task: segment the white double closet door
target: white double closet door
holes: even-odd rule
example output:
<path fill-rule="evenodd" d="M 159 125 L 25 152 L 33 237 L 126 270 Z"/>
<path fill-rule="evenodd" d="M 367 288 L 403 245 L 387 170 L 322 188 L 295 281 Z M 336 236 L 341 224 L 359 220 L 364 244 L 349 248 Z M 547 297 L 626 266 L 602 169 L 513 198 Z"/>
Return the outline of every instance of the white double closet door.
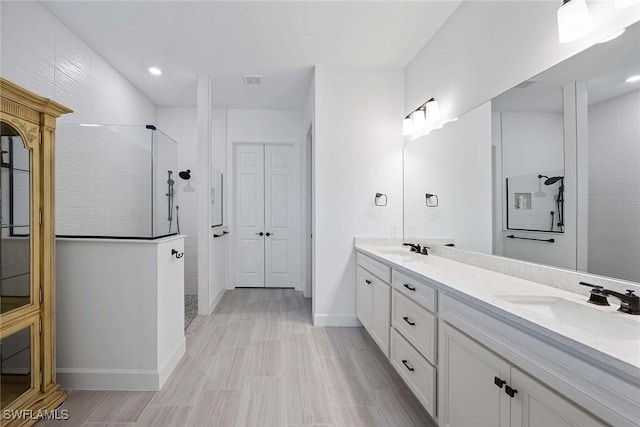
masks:
<path fill-rule="evenodd" d="M 236 144 L 234 156 L 235 168 L 235 269 L 236 287 L 295 287 L 299 274 L 299 239 L 300 193 L 296 178 L 297 167 L 293 146 L 282 144 Z"/>

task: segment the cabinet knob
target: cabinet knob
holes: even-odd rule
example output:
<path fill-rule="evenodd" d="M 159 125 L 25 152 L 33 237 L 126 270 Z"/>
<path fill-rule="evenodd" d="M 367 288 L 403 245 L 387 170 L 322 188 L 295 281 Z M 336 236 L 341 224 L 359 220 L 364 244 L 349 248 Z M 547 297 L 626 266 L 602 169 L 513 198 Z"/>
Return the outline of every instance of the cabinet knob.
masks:
<path fill-rule="evenodd" d="M 367 278 L 366 280 L 365 278 L 365 282 L 370 285 L 371 284 L 373 283 L 369 280 Z"/>

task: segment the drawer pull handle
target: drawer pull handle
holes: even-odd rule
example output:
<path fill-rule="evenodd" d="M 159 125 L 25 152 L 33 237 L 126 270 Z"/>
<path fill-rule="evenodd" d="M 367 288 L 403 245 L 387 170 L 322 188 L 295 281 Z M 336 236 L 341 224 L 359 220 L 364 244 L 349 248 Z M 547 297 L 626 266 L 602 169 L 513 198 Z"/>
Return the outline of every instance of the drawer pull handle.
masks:
<path fill-rule="evenodd" d="M 403 320 L 407 323 L 412 326 L 415 326 L 415 322 L 411 322 L 408 317 L 403 317 Z"/>
<path fill-rule="evenodd" d="M 495 385 L 501 388 L 505 385 L 506 381 L 496 376 L 495 378 L 494 376 L 494 381 Z"/>
<path fill-rule="evenodd" d="M 371 284 L 373 283 L 369 280 L 367 278 L 366 280 L 365 278 L 365 282 L 370 285 Z"/>
<path fill-rule="evenodd" d="M 516 393 L 517 393 L 517 390 L 512 388 L 508 385 L 506 385 L 505 388 L 505 393 L 511 397 L 512 398 L 514 398 Z"/>
<path fill-rule="evenodd" d="M 415 291 L 416 289 L 415 287 L 411 287 L 410 285 L 405 283 L 404 285 L 403 283 L 403 286 L 411 291 Z"/>
<path fill-rule="evenodd" d="M 407 360 L 402 360 L 402 362 L 408 370 L 412 372 L 416 370 L 415 369 L 409 366 L 407 362 Z"/>

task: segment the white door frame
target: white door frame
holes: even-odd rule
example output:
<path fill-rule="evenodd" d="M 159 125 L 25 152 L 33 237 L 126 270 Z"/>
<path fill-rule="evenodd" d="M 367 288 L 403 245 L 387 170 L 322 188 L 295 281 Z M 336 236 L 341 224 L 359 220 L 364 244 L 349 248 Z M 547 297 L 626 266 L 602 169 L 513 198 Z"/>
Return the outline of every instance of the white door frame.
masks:
<path fill-rule="evenodd" d="M 295 165 L 294 180 L 298 187 L 294 191 L 302 197 L 302 189 L 300 186 L 301 178 L 306 171 L 306 163 L 302 161 L 300 143 L 299 139 L 284 139 L 281 141 L 227 141 L 227 165 L 226 188 L 228 192 L 227 199 L 231 202 L 228 203 L 226 212 L 229 230 L 231 237 L 228 241 L 227 271 L 228 275 L 227 289 L 231 290 L 236 288 L 235 264 L 236 260 L 236 245 L 234 236 L 236 232 L 235 225 L 235 163 L 235 145 L 244 144 L 254 145 L 258 144 L 271 145 L 280 145 L 287 144 L 293 146 L 293 158 L 300 159 Z M 303 198 L 301 198 L 299 205 L 298 225 L 299 229 L 296 238 L 299 242 L 300 247 L 304 246 L 303 241 L 302 214 Z M 300 291 L 304 291 L 304 281 L 302 277 L 303 273 L 299 267 L 303 258 L 299 258 L 296 262 L 297 267 L 295 289 Z M 300 252 L 297 256 L 301 256 Z"/>

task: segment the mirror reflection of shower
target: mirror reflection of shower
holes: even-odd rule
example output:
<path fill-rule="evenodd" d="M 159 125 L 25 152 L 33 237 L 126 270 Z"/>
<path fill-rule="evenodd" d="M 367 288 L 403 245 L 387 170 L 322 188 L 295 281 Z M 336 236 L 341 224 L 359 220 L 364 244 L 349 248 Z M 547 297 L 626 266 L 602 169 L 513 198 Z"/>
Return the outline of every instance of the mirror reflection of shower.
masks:
<path fill-rule="evenodd" d="M 554 215 L 557 219 L 557 223 L 555 223 L 558 227 L 558 231 L 564 231 L 564 176 L 549 177 L 545 175 L 538 175 L 538 179 L 546 178 L 543 185 L 550 186 L 555 184 L 558 182 L 560 182 L 557 195 L 553 196 L 556 202 L 556 211 L 555 215 L 553 210 L 550 212 L 551 216 L 551 231 L 553 231 L 554 226 Z"/>
<path fill-rule="evenodd" d="M 166 193 L 168 209 L 168 215 L 167 219 L 169 222 L 169 234 L 171 231 L 173 219 L 173 215 L 172 215 L 174 203 L 174 187 L 175 181 L 171 177 L 174 171 L 167 171 L 168 175 L 167 184 L 167 193 Z"/>

